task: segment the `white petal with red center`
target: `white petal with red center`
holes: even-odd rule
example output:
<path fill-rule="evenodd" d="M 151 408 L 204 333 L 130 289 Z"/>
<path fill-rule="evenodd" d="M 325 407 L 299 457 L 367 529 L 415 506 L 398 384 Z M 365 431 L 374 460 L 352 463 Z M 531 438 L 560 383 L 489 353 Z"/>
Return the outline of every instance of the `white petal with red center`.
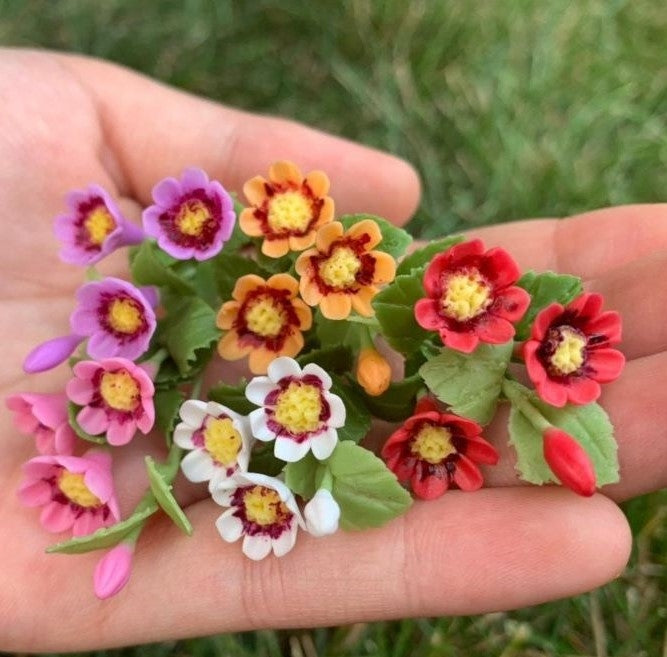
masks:
<path fill-rule="evenodd" d="M 214 501 L 219 505 L 225 507 L 230 507 L 238 484 L 234 481 L 236 474 L 231 477 L 217 483 L 215 486 L 210 487 L 209 491 Z"/>
<path fill-rule="evenodd" d="M 267 396 L 276 388 L 275 383 L 269 377 L 263 376 L 257 376 L 250 381 L 246 387 L 245 394 L 247 399 L 258 406 L 263 406 Z"/>
<path fill-rule="evenodd" d="M 329 390 L 332 385 L 332 380 L 328 373 L 319 366 L 314 363 L 308 363 L 303 369 L 303 375 L 311 375 L 317 377 L 322 382 L 322 386 L 324 390 Z"/>
<path fill-rule="evenodd" d="M 189 425 L 183 422 L 178 424 L 174 430 L 173 439 L 176 444 L 181 448 L 191 450 L 197 448 L 192 438 L 196 429 L 193 428 Z"/>
<path fill-rule="evenodd" d="M 266 442 L 276 439 L 276 434 L 268 427 L 266 412 L 263 408 L 261 408 L 251 412 L 249 418 L 252 435 L 257 439 Z"/>
<path fill-rule="evenodd" d="M 281 557 L 291 551 L 295 544 L 297 532 L 297 523 L 292 520 L 290 526 L 284 530 L 282 534 L 276 539 L 272 539 L 272 546 L 274 554 L 278 557 Z"/>
<path fill-rule="evenodd" d="M 182 404 L 179 413 L 182 420 L 195 429 L 199 428 L 203 422 L 204 418 L 206 417 L 207 403 L 199 400 L 188 400 Z"/>
<path fill-rule="evenodd" d="M 275 383 L 286 377 L 300 377 L 302 374 L 302 370 L 297 361 L 289 357 L 280 357 L 272 361 L 268 368 L 268 378 Z"/>
<path fill-rule="evenodd" d="M 278 458 L 287 462 L 295 462 L 301 460 L 309 452 L 311 441 L 305 439 L 303 442 L 299 443 L 289 438 L 277 437 L 274 448 L 274 455 Z"/>
<path fill-rule="evenodd" d="M 313 455 L 319 460 L 323 460 L 328 458 L 334 450 L 338 441 L 337 430 L 330 428 L 311 439 L 311 444 Z"/>
<path fill-rule="evenodd" d="M 258 561 L 266 557 L 271 552 L 272 544 L 271 538 L 266 535 L 259 534 L 254 536 L 246 535 L 243 540 L 243 553 L 250 559 Z"/>
<path fill-rule="evenodd" d="M 329 405 L 330 409 L 330 416 L 327 423 L 329 427 L 339 428 L 344 426 L 346 418 L 346 408 L 343 401 L 339 396 L 329 393 L 325 394 L 325 398 Z"/>
<path fill-rule="evenodd" d="M 190 481 L 197 483 L 211 480 L 216 471 L 216 468 L 211 458 L 205 450 L 200 449 L 196 449 L 187 454 L 181 461 L 181 468 L 186 478 Z"/>
<path fill-rule="evenodd" d="M 235 508 L 230 508 L 221 515 L 219 517 L 216 522 L 216 527 L 222 538 L 226 541 L 232 543 L 238 540 L 243 535 L 243 523 L 241 519 L 233 515 L 235 512 Z"/>

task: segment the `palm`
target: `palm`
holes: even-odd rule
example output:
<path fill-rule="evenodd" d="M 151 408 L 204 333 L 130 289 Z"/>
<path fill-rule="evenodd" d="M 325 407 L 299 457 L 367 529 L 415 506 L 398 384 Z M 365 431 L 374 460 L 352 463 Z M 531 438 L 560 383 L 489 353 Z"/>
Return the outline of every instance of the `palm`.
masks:
<path fill-rule="evenodd" d="M 239 550 L 220 541 L 212 524 L 218 510 L 195 489 L 181 484 L 178 490 L 196 530 L 193 539 L 184 538 L 166 519 L 151 524 L 140 544 L 132 584 L 119 598 L 100 604 L 90 593 L 90 576 L 97 554 L 75 558 L 42 555 L 51 540 L 30 511 L 20 507 L 14 494 L 20 480 L 20 465 L 32 455 L 33 445 L 13 429 L 7 414 L 2 415 L 3 450 L 0 471 L 5 493 L 0 500 L 0 524 L 11 537 L 0 544 L 3 579 L 0 589 L 0 634 L 11 649 L 73 649 L 261 626 L 323 625 L 371 618 L 470 612 L 519 606 L 588 589 L 618 573 L 627 557 L 629 535 L 621 513 L 601 495 L 584 501 L 563 490 L 518 487 L 501 419 L 487 433 L 504 454 L 500 465 L 487 473 L 487 482 L 496 488 L 469 495 L 453 491 L 436 503 L 417 504 L 407 517 L 376 531 L 359 534 L 340 533 L 323 541 L 303 535 L 291 556 L 258 564 L 244 562 Z M 242 115 L 174 92 L 106 65 L 39 54 L 5 52 L 0 55 L 0 90 L 4 99 L 0 145 L 1 215 L 5 232 L 0 289 L 5 308 L 0 356 L 6 364 L 0 383 L 2 396 L 22 390 L 54 391 L 64 385 L 62 370 L 33 379 L 17 377 L 23 358 L 36 343 L 65 332 L 81 271 L 58 263 L 50 219 L 60 210 L 64 191 L 96 181 L 120 198 L 128 215 L 137 217 L 153 182 L 190 164 L 203 166 L 233 189 L 274 159 L 287 156 L 308 166 L 328 168 L 339 208 L 378 212 L 399 221 L 406 219 L 417 201 L 418 187 L 408 168 L 392 159 L 288 123 Z M 490 243 L 508 247 L 523 266 L 576 272 L 607 296 L 609 306 L 625 312 L 627 371 L 622 380 L 609 387 L 604 401 L 618 429 L 623 482 L 607 492 L 617 500 L 664 486 L 667 443 L 652 429 L 665 423 L 661 393 L 665 384 L 667 331 L 660 320 L 667 310 L 666 291 L 657 289 L 667 254 L 667 210 L 657 207 L 611 210 L 556 225 L 553 221 L 513 224 L 477 232 Z M 135 439 L 132 448 L 119 450 L 114 467 L 125 512 L 145 488 L 140 457 L 148 444 Z M 105 273 L 123 274 L 122 256 L 104 264 Z"/>

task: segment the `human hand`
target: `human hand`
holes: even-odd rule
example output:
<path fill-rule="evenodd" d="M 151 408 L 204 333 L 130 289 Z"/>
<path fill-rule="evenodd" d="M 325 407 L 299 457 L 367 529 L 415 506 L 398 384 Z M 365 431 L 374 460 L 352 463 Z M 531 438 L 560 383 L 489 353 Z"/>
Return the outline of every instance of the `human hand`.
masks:
<path fill-rule="evenodd" d="M 621 572 L 629 553 L 630 534 L 620 510 L 602 494 L 584 500 L 563 489 L 518 486 L 501 418 L 485 434 L 502 451 L 501 464 L 485 473 L 488 488 L 471 495 L 453 490 L 436 502 L 416 503 L 410 512 L 381 529 L 357 534 L 341 532 L 322 540 L 303 534 L 288 557 L 249 563 L 237 549 L 220 540 L 213 523 L 220 512 L 203 490 L 180 482 L 177 492 L 196 530 L 192 538 L 185 537 L 164 517 L 151 523 L 142 536 L 135 559 L 133 580 L 119 597 L 101 603 L 92 596 L 90 574 L 99 555 L 45 555 L 43 549 L 54 541 L 16 498 L 21 464 L 33 454 L 33 443 L 15 431 L 6 412 L 0 418 L 2 437 L 0 521 L 5 538 L 0 547 L 0 644 L 4 650 L 77 650 L 260 627 L 319 626 L 382 618 L 482 612 L 523 606 L 578 593 L 599 585 Z M 58 262 L 50 220 L 62 209 L 64 192 L 95 181 L 109 189 L 129 217 L 137 219 L 155 181 L 197 164 L 232 190 L 273 161 L 284 158 L 328 171 L 338 211 L 369 211 L 403 223 L 416 207 L 420 187 L 412 170 L 399 160 L 282 120 L 256 117 L 179 93 L 100 61 L 41 53 L 0 50 L 0 89 L 4 100 L 0 130 L 0 214 L 4 239 L 0 293 L 3 303 L 0 393 L 61 390 L 65 382 L 60 369 L 34 379 L 18 376 L 23 358 L 35 344 L 64 332 L 82 272 Z M 619 438 L 622 482 L 602 491 L 618 501 L 667 484 L 667 444 L 655 427 L 665 426 L 667 410 L 662 402 L 667 376 L 667 331 L 662 320 L 667 310 L 667 294 L 660 273 L 667 259 L 667 207 L 615 208 L 564 221 L 546 220 L 503 225 L 474 232 L 488 243 L 509 249 L 521 266 L 578 273 L 624 315 L 627 367 L 623 378 L 605 388 L 604 404 L 612 416 Z M 125 512 L 145 488 L 141 452 L 160 454 L 159 445 L 137 440 L 117 454 L 114 472 Z M 103 262 L 104 273 L 123 275 L 123 255 Z"/>

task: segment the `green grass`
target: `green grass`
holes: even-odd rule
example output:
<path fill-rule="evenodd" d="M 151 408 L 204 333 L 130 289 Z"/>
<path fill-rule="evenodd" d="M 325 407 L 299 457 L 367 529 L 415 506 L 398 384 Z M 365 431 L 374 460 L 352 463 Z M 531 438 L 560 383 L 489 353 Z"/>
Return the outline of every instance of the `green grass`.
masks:
<path fill-rule="evenodd" d="M 424 238 L 464 227 L 533 216 L 563 215 L 610 204 L 664 200 L 667 178 L 667 69 L 665 62 L 667 10 L 662 2 L 648 0 L 568 2 L 564 0 L 330 1 L 255 0 L 251 2 L 158 1 L 0 0 L 0 43 L 81 51 L 120 62 L 180 87 L 247 109 L 288 116 L 402 155 L 417 165 L 424 182 L 424 200 L 411 228 Z M 666 492 L 635 500 L 624 507 L 632 524 L 636 546 L 631 565 L 620 579 L 592 594 L 516 612 L 457 619 L 426 619 L 300 632 L 257 632 L 123 650 L 137 656 L 289 655 L 473 656 L 608 655 L 633 657 L 666 655 L 667 571 Z"/>

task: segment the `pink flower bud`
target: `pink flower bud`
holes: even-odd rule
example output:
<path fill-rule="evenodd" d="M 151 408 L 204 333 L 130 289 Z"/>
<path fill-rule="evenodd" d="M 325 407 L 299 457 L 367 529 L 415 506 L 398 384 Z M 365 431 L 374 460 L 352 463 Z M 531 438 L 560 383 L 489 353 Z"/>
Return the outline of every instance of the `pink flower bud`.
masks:
<path fill-rule="evenodd" d="M 563 484 L 578 494 L 584 496 L 590 496 L 594 494 L 596 486 L 596 477 L 593 464 L 588 454 L 574 438 L 561 429 L 551 427 L 543 433 L 543 445 L 544 457 L 552 471 Z"/>
<path fill-rule="evenodd" d="M 95 567 L 94 576 L 94 591 L 96 596 L 100 599 L 107 599 L 117 594 L 126 585 L 130 578 L 133 554 L 133 546 L 126 543 L 121 543 L 105 554 Z"/>

